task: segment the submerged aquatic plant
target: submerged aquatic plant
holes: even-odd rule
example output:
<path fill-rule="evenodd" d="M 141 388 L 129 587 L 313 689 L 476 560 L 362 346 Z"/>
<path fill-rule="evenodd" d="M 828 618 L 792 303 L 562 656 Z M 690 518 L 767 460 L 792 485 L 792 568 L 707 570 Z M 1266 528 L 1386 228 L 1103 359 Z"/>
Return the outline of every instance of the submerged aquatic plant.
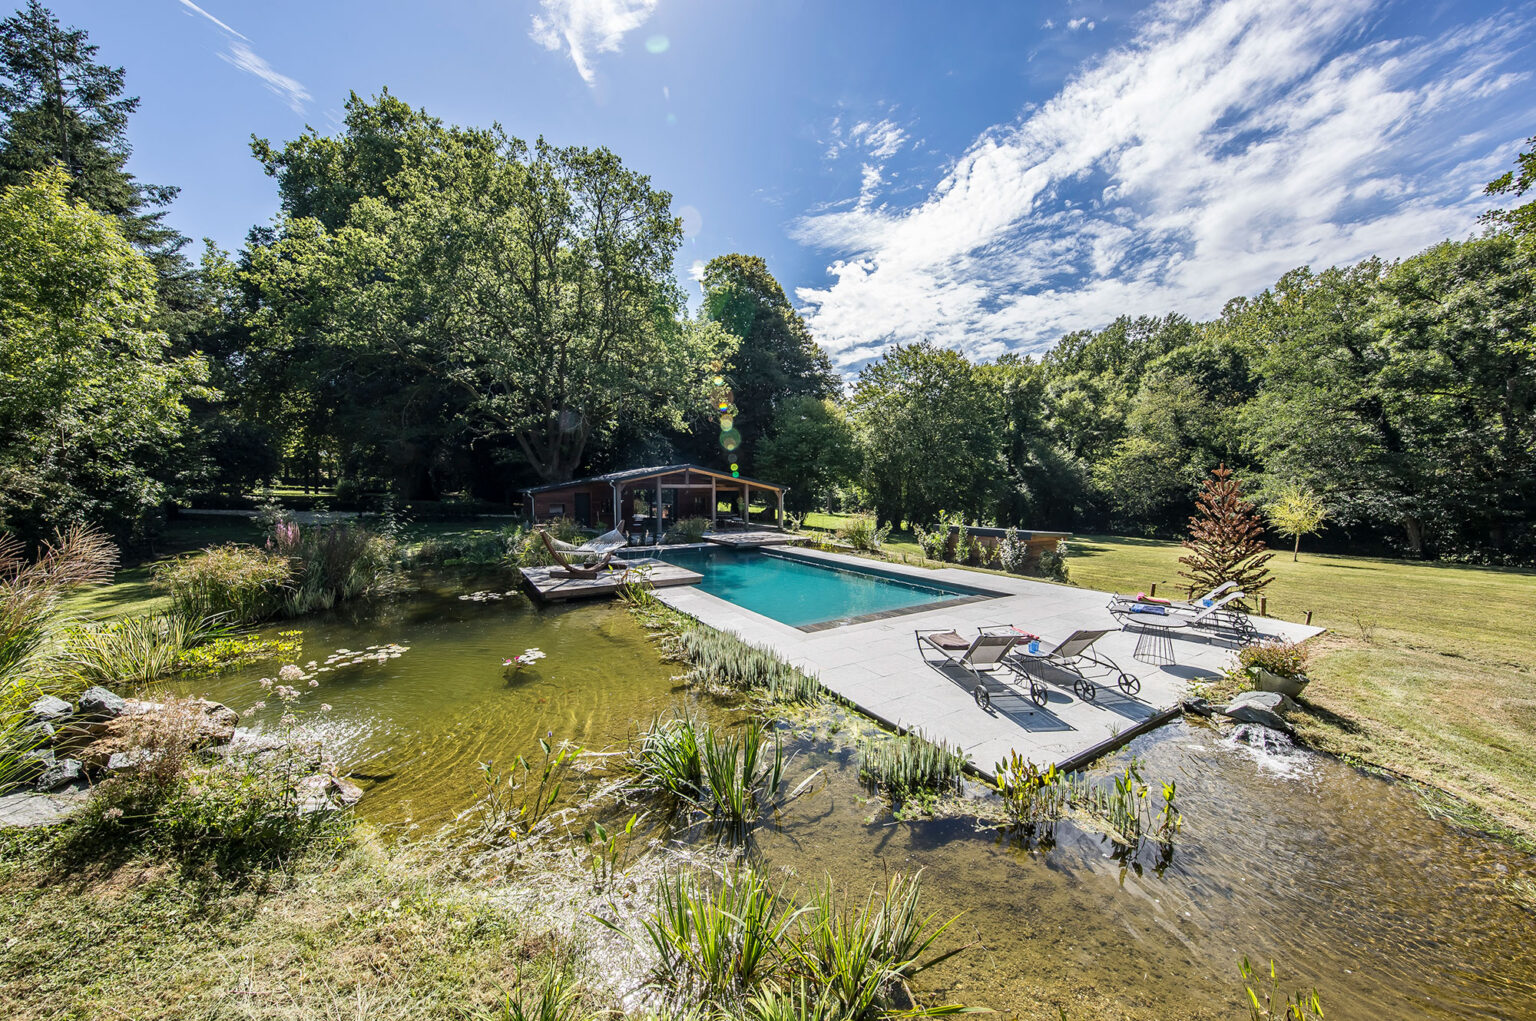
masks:
<path fill-rule="evenodd" d="M 1320 999 L 1315 989 L 1308 993 L 1297 992 L 1289 997 L 1282 993 L 1274 960 L 1270 960 L 1268 989 L 1257 985 L 1250 962 L 1245 955 L 1239 965 L 1239 970 L 1247 997 L 1251 1021 L 1322 1021 L 1324 1015 Z"/>

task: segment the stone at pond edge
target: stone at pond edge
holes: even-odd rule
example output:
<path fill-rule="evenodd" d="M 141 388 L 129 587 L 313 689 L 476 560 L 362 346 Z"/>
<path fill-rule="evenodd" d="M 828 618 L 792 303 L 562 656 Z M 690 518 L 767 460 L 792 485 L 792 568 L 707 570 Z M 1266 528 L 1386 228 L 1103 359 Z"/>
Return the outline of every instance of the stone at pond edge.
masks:
<path fill-rule="evenodd" d="M 1295 704 L 1288 696 L 1274 692 L 1249 691 L 1238 695 L 1225 708 L 1218 710 L 1229 718 L 1243 722 L 1253 723 L 1290 733 L 1292 729 L 1290 725 L 1279 713 L 1295 708 Z"/>
<path fill-rule="evenodd" d="M 352 805 L 361 799 L 363 793 L 360 788 L 346 780 L 332 775 L 314 775 L 301 779 L 296 786 L 299 813 L 306 814 L 338 810 Z"/>
<path fill-rule="evenodd" d="M 42 791 L 53 791 L 71 784 L 85 782 L 84 767 L 80 761 L 73 759 L 62 759 L 45 769 L 36 782 L 36 787 Z"/>
<path fill-rule="evenodd" d="M 27 725 L 22 728 L 22 733 L 38 744 L 44 744 L 52 742 L 56 734 L 56 730 L 51 722 L 41 721 Z"/>
<path fill-rule="evenodd" d="M 71 715 L 73 710 L 69 703 L 52 695 L 41 697 L 29 705 L 27 712 L 29 720 L 37 724 L 50 724 L 64 719 Z"/>
<path fill-rule="evenodd" d="M 60 794 L 23 792 L 0 797 L 0 827 L 11 827 L 24 828 L 51 825 L 62 821 L 85 804 L 89 796 L 83 791 Z"/>
<path fill-rule="evenodd" d="M 78 704 L 80 710 L 83 714 L 98 718 L 114 718 L 122 714 L 126 706 L 126 700 L 103 687 L 93 686 L 85 691 L 80 697 Z"/>
<path fill-rule="evenodd" d="M 134 729 L 142 731 L 154 728 L 154 717 L 158 714 L 184 711 L 178 707 L 168 707 L 154 703 L 125 700 L 123 712 L 115 718 L 92 725 L 87 734 L 75 733 L 85 738 L 73 753 L 93 769 L 111 768 L 109 764 L 114 755 L 131 751 L 134 742 Z M 219 703 L 203 700 L 183 703 L 199 711 L 188 739 L 188 751 L 229 741 L 234 735 L 238 713 Z M 184 725 L 178 720 L 167 724 L 178 729 Z"/>
<path fill-rule="evenodd" d="M 1184 700 L 1183 706 L 1186 711 L 1202 717 L 1209 717 L 1213 714 L 1214 710 L 1209 701 L 1203 697 L 1193 696 Z"/>

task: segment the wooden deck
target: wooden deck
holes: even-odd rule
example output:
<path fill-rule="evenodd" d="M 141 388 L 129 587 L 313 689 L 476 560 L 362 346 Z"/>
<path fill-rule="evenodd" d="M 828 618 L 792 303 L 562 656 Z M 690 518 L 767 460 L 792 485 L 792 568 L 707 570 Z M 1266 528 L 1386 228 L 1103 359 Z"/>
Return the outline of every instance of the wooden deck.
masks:
<path fill-rule="evenodd" d="M 759 529 L 753 530 L 718 532 L 707 532 L 701 537 L 707 542 L 734 548 L 750 548 L 794 544 L 804 540 L 804 536 L 784 532 L 774 529 Z"/>
<path fill-rule="evenodd" d="M 551 577 L 551 567 L 519 568 L 524 581 L 537 598 L 546 601 L 563 601 L 614 595 L 625 582 L 638 580 L 642 575 L 653 588 L 661 588 L 696 584 L 702 580 L 702 575 L 651 558 L 627 562 L 615 561 L 626 565 L 622 568 L 606 571 L 593 578 Z"/>

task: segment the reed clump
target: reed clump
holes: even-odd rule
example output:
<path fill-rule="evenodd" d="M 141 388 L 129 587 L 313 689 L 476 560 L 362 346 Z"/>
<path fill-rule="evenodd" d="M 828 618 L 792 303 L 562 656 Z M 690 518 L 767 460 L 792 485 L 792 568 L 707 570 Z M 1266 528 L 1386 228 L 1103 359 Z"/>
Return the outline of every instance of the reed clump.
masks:
<path fill-rule="evenodd" d="M 688 683 L 716 689 L 722 688 L 752 693 L 764 697 L 770 702 L 814 704 L 824 698 L 824 690 L 818 681 L 789 665 L 770 652 L 744 642 L 732 635 L 699 625 L 681 626 L 664 638 L 664 648 L 670 654 L 689 663 L 691 668 L 686 677 Z"/>
<path fill-rule="evenodd" d="M 929 740 L 916 730 L 900 735 L 881 735 L 865 738 L 859 742 L 859 770 L 861 780 L 899 798 L 958 793 L 968 758 L 961 749 L 946 742 Z"/>
<path fill-rule="evenodd" d="M 750 720 L 735 734 L 686 718 L 657 719 L 641 738 L 632 755 L 631 766 L 640 790 L 666 796 L 696 811 L 715 824 L 743 834 L 762 815 L 801 794 L 817 774 L 813 774 L 790 791 L 784 775 L 788 761 L 777 733 L 770 736 L 758 720 Z"/>
<path fill-rule="evenodd" d="M 921 875 L 895 875 L 859 907 L 840 901 L 830 881 L 820 886 L 803 905 L 749 866 L 727 873 L 716 886 L 687 875 L 676 875 L 659 883 L 657 908 L 641 924 L 655 962 L 648 979 L 670 1008 L 702 1008 L 719 1016 L 776 1019 L 843 1021 L 889 1016 L 898 1007 L 910 1009 L 912 998 L 905 980 L 960 950 L 933 956 L 930 951 L 954 920 L 938 924 L 920 910 Z M 932 1016 L 963 1011 L 957 1004 L 922 1009 L 908 1016 Z"/>

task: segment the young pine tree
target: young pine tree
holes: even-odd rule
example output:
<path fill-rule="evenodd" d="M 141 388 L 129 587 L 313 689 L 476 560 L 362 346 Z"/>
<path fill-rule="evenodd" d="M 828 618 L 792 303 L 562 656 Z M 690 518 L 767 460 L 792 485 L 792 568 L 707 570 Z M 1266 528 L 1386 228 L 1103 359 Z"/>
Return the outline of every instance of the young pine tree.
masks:
<path fill-rule="evenodd" d="M 1188 569 L 1179 571 L 1181 576 L 1190 579 L 1193 588 L 1207 591 L 1227 581 L 1234 581 L 1245 596 L 1240 602 L 1251 608 L 1258 594 L 1271 581 L 1266 564 L 1273 556 L 1263 540 L 1263 523 L 1256 506 L 1243 498 L 1241 484 L 1223 464 L 1205 482 L 1197 501 L 1197 514 L 1190 518 L 1189 536 L 1182 542 L 1188 553 L 1179 560 Z"/>

